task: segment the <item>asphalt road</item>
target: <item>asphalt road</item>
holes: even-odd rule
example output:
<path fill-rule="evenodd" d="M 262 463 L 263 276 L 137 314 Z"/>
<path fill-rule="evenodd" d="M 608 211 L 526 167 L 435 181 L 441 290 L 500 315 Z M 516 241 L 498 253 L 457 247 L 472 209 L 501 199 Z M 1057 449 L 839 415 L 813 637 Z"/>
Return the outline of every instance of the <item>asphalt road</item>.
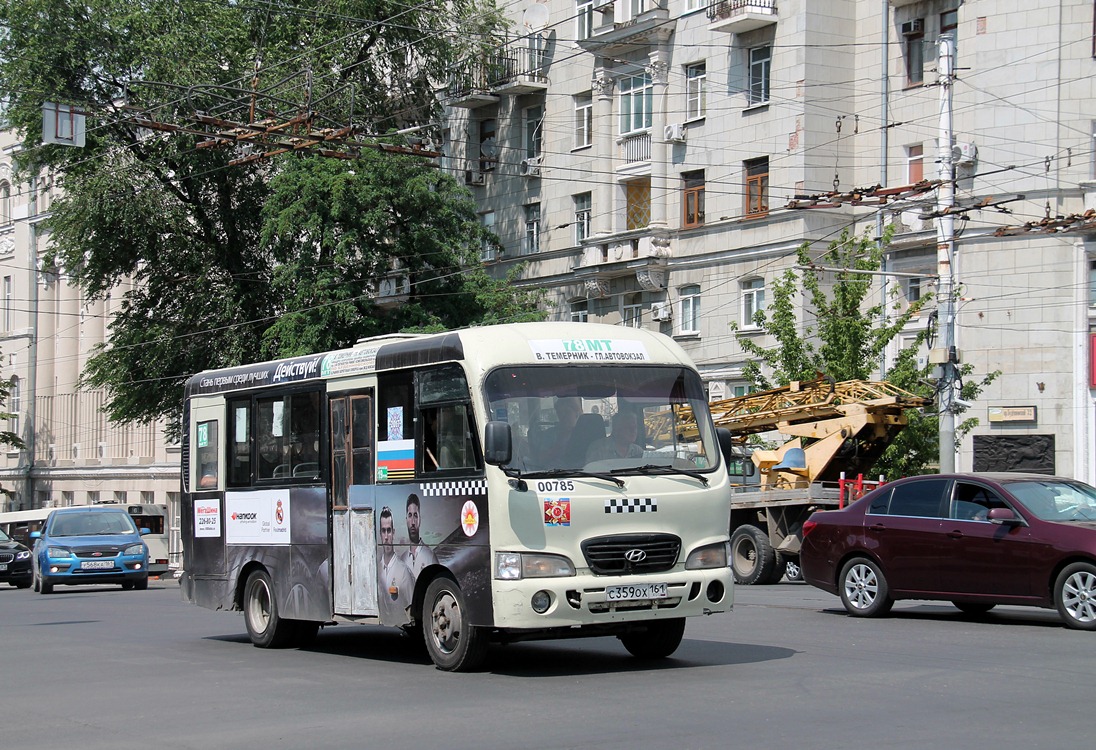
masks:
<path fill-rule="evenodd" d="M 982 619 L 965 616 L 946 604 L 900 603 L 885 620 L 846 618 L 837 598 L 801 584 L 737 588 L 734 612 L 690 622 L 680 651 L 655 667 L 632 659 L 614 638 L 495 646 L 483 671 L 470 674 L 443 674 L 395 630 L 341 625 L 323 630 L 310 650 L 267 651 L 250 646 L 240 614 L 203 610 L 183 602 L 175 582 L 153 582 L 145 593 L 100 587 L 60 588 L 51 596 L 0 586 L 0 742 L 5 750 L 20 748 L 383 748 L 477 749 L 538 748 L 810 748 L 1086 748 L 1092 740 L 1091 681 L 1096 663 L 1096 633 L 1065 630 L 1051 611 L 1003 608 Z"/>

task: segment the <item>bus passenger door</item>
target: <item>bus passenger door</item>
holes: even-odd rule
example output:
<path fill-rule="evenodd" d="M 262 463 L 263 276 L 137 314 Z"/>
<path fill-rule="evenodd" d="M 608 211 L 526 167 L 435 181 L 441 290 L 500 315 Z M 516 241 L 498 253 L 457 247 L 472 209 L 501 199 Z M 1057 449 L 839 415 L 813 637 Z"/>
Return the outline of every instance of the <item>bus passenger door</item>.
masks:
<path fill-rule="evenodd" d="M 333 396 L 329 399 L 331 432 L 332 478 L 333 570 L 334 610 L 337 615 L 377 615 L 377 590 L 374 486 L 373 477 L 372 391 Z"/>

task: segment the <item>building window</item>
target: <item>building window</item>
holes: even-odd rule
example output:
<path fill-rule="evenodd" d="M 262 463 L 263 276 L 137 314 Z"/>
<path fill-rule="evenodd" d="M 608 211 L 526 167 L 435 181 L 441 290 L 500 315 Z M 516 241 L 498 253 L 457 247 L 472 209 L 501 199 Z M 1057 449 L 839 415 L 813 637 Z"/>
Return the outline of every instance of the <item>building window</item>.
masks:
<path fill-rule="evenodd" d="M 625 134 L 650 128 L 652 121 L 653 86 L 649 74 L 645 74 L 637 76 L 625 76 L 620 81 L 620 133 Z"/>
<path fill-rule="evenodd" d="M 748 395 L 756 391 L 755 386 L 748 384 L 736 385 L 732 388 L 733 397 L 737 398 Z"/>
<path fill-rule="evenodd" d="M 526 158 L 533 159 L 541 156 L 543 109 L 541 105 L 525 108 L 524 114 L 525 126 L 524 146 Z"/>
<path fill-rule="evenodd" d="M 686 0 L 685 7 L 685 12 L 690 12 L 707 8 L 710 3 L 706 0 Z"/>
<path fill-rule="evenodd" d="M 940 29 L 941 33 L 956 30 L 958 25 L 958 11 L 956 9 L 945 11 L 940 14 Z"/>
<path fill-rule="evenodd" d="M 0 225 L 5 225 L 11 222 L 11 188 L 9 182 L 0 182 Z"/>
<path fill-rule="evenodd" d="M 757 314 L 765 309 L 765 298 L 764 279 L 756 278 L 742 282 L 741 287 L 743 292 L 741 324 L 742 328 L 760 328 L 756 318 Z"/>
<path fill-rule="evenodd" d="M 523 239 L 522 254 L 533 254 L 539 251 L 541 212 L 539 203 L 528 204 L 524 207 L 525 215 L 525 231 Z"/>
<path fill-rule="evenodd" d="M 703 118 L 706 112 L 706 63 L 702 62 L 686 66 L 685 72 L 686 82 L 686 120 L 691 120 Z"/>
<path fill-rule="evenodd" d="M 593 30 L 593 12 L 594 4 L 593 0 L 576 0 L 576 40 L 582 40 L 590 38 Z"/>
<path fill-rule="evenodd" d="M 623 296 L 622 305 L 622 325 L 627 327 L 640 328 L 642 323 L 642 315 L 643 311 L 642 302 L 642 295 L 639 293 L 628 294 Z"/>
<path fill-rule="evenodd" d="M 911 145 L 906 147 L 907 172 L 907 184 L 914 184 L 925 179 L 924 172 L 923 145 L 921 144 Z"/>
<path fill-rule="evenodd" d="M 924 55 L 923 46 L 924 42 L 923 19 L 914 19 L 902 25 L 902 33 L 904 38 L 903 45 L 906 69 L 906 86 L 917 86 L 922 85 L 924 77 Z"/>
<path fill-rule="evenodd" d="M 490 262 L 496 260 L 498 255 L 498 241 L 495 235 L 495 214 L 492 210 L 483 214 L 481 218 L 482 227 L 490 234 L 484 237 L 481 249 L 480 257 L 482 262 Z"/>
<path fill-rule="evenodd" d="M 646 228 L 649 224 L 651 213 L 651 192 L 650 177 L 644 179 L 632 181 L 625 183 L 626 213 L 626 229 L 630 230 Z"/>
<path fill-rule="evenodd" d="M 12 323 L 13 285 L 11 276 L 5 276 L 3 279 L 3 301 L 2 322 L 4 331 L 10 331 L 12 328 Z"/>
<path fill-rule="evenodd" d="M 1089 284 L 1090 300 L 1089 302 L 1090 306 L 1096 307 L 1096 260 L 1090 261 L 1089 274 Z"/>
<path fill-rule="evenodd" d="M 592 94 L 587 93 L 574 96 L 574 149 L 592 146 L 593 110 Z"/>
<path fill-rule="evenodd" d="M 95 491 L 89 490 L 86 494 L 86 505 L 95 505 L 100 503 L 100 491 Z"/>
<path fill-rule="evenodd" d="M 579 245 L 590 236 L 591 230 L 592 196 L 590 192 L 573 195 L 574 207 L 574 220 L 573 218 L 575 244 Z"/>
<path fill-rule="evenodd" d="M 680 334 L 699 333 L 700 309 L 700 285 L 690 285 L 681 288 L 679 292 L 680 302 Z"/>
<path fill-rule="evenodd" d="M 769 171 L 768 156 L 756 159 L 745 161 L 746 181 L 745 191 L 746 195 L 746 214 L 747 218 L 761 217 L 767 215 L 768 209 L 768 197 Z"/>
<path fill-rule="evenodd" d="M 922 279 L 919 277 L 907 277 L 904 282 L 907 301 L 908 304 L 912 304 L 920 300 L 921 294 Z"/>
<path fill-rule="evenodd" d="M 21 401 L 20 382 L 18 376 L 13 376 L 9 382 L 8 401 L 9 412 L 8 425 L 8 430 L 16 436 L 20 436 L 20 423 Z"/>
<path fill-rule="evenodd" d="M 484 172 L 492 170 L 497 166 L 498 149 L 497 138 L 497 121 L 493 119 L 484 119 L 479 122 L 479 137 L 480 171 Z"/>
<path fill-rule="evenodd" d="M 771 61 L 771 46 L 756 47 L 749 50 L 749 105 L 756 105 L 768 102 L 770 91 Z"/>
<path fill-rule="evenodd" d="M 578 300 L 570 303 L 570 320 L 573 322 L 588 322 L 588 302 L 585 300 Z"/>
<path fill-rule="evenodd" d="M 704 199 L 705 185 L 704 170 L 695 171 L 682 173 L 683 185 L 683 228 L 694 228 L 704 225 Z"/>
<path fill-rule="evenodd" d="M 114 503 L 119 504 L 125 504 L 127 501 L 127 491 L 117 490 L 113 492 Z"/>

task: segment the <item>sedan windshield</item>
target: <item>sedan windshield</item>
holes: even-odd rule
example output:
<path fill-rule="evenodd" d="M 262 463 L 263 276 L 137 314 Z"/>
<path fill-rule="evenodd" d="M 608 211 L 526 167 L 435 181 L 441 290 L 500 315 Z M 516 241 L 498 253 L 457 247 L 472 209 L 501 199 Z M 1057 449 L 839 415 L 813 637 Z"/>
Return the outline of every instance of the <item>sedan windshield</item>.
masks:
<path fill-rule="evenodd" d="M 49 531 L 49 535 L 54 537 L 121 534 L 136 534 L 137 530 L 129 516 L 124 513 L 98 513 L 90 512 L 58 515 L 52 522 Z"/>
<path fill-rule="evenodd" d="M 1027 480 L 1007 483 L 1007 488 L 1031 513 L 1042 520 L 1051 521 L 1096 521 L 1096 490 L 1082 483 L 1057 480 Z"/>
<path fill-rule="evenodd" d="M 701 381 L 694 371 L 679 367 L 659 366 L 610 366 L 536 367 L 505 367 L 488 374 L 485 384 L 491 419 L 510 422 L 513 441 L 512 461 L 506 467 L 523 473 L 581 471 L 623 473 L 659 473 L 663 470 L 708 471 L 718 466 L 719 454 Z"/>

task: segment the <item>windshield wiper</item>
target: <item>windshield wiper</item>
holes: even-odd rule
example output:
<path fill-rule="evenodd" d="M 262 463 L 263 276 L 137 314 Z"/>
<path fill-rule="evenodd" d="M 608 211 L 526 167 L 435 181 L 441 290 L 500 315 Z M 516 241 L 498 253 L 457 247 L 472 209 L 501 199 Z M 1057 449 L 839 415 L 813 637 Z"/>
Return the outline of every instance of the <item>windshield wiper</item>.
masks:
<path fill-rule="evenodd" d="M 634 472 L 651 475 L 662 475 L 679 474 L 688 476 L 697 479 L 706 487 L 710 484 L 706 476 L 696 471 L 665 465 L 646 464 L 641 466 L 614 469 L 610 472 L 615 475 L 625 473 Z"/>
<path fill-rule="evenodd" d="M 610 473 L 602 472 L 591 472 L 579 469 L 558 468 L 546 470 L 530 472 L 520 476 L 526 479 L 538 478 L 569 477 L 578 477 L 595 478 L 613 482 L 620 488 L 625 487 L 625 482 L 619 478 Z"/>

